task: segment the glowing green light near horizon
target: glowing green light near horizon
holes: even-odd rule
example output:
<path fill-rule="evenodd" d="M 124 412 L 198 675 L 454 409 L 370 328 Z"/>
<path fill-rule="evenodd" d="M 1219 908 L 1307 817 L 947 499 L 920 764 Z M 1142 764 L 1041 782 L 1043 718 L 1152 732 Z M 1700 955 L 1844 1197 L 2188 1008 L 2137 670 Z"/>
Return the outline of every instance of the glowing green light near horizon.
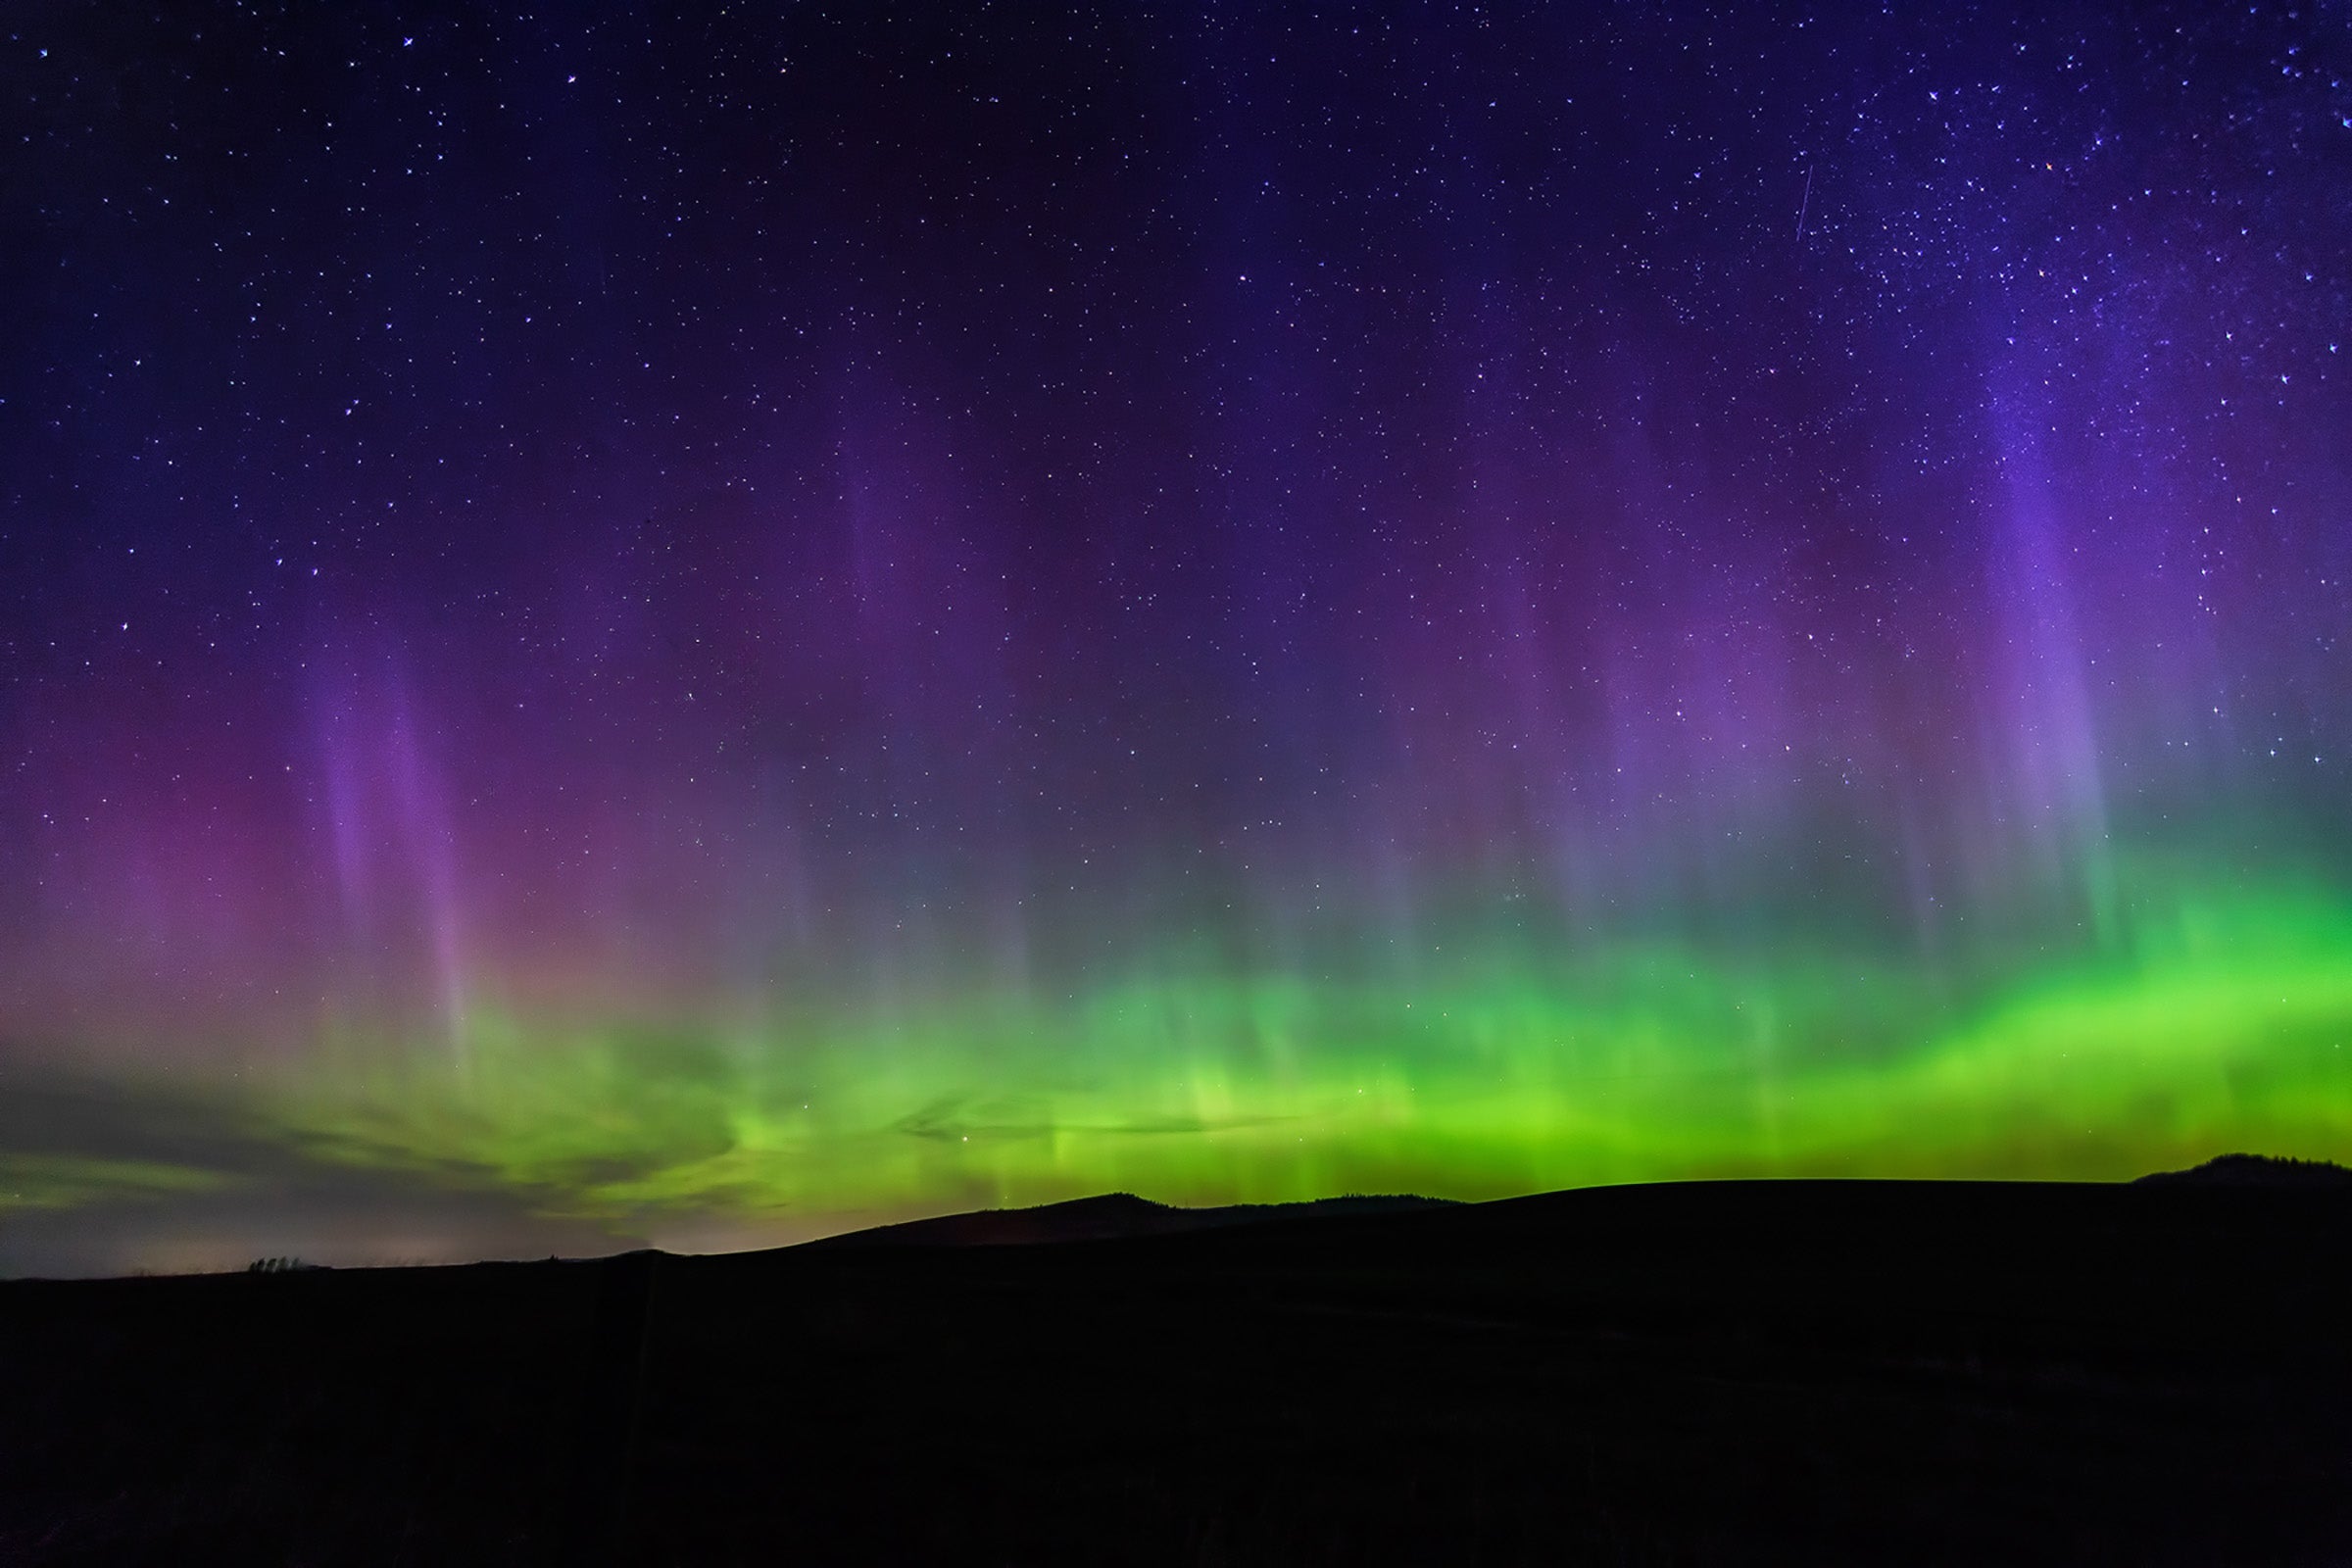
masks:
<path fill-rule="evenodd" d="M 488 1012 L 472 1019 L 465 1065 L 417 1051 L 346 1049 L 273 1083 L 269 1114 L 316 1155 L 355 1164 L 488 1178 L 544 1208 L 662 1230 L 665 1215 L 723 1215 L 784 1235 L 827 1230 L 867 1217 L 1043 1201 L 1118 1188 L 1176 1202 L 1283 1200 L 1368 1190 L 1481 1197 L 1589 1183 L 1734 1175 L 2122 1177 L 2236 1148 L 2326 1158 L 2352 1152 L 2352 901 L 2303 881 L 2232 882 L 2141 865 L 2121 942 L 2017 965 L 1955 999 L 1920 961 L 1786 941 L 1733 959 L 1690 943 L 1622 943 L 1500 967 L 1474 944 L 1411 979 L 1185 975 L 1130 980 L 1056 1000 L 981 995 L 877 1025 L 840 1016 L 775 1033 L 535 1024 Z"/>

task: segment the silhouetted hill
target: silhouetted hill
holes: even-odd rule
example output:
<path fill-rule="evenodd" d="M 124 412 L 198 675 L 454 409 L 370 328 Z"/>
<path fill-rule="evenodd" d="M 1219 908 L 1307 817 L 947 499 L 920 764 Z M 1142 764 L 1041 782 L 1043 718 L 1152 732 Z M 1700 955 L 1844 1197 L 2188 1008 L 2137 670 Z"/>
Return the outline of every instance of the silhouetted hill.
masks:
<path fill-rule="evenodd" d="M 910 1221 L 848 1233 L 804 1245 L 816 1248 L 1021 1246 L 1146 1237 L 1243 1225 L 1332 1216 L 1382 1214 L 1455 1205 L 1452 1200 L 1409 1196 L 1353 1196 L 1298 1202 L 1188 1208 L 1158 1203 L 1130 1194 L 1119 1193 L 1018 1209 L 983 1210 Z"/>
<path fill-rule="evenodd" d="M 2222 1154 L 2186 1170 L 2151 1173 L 2136 1179 L 2138 1184 L 2178 1184 L 2207 1186 L 2302 1187 L 2352 1188 L 2352 1169 L 2328 1161 L 2234 1152 Z"/>
<path fill-rule="evenodd" d="M 840 1244 L 704 1257 L 639 1252 L 600 1261 L 0 1284 L 0 1564 L 250 1562 L 406 1564 L 1085 1562 L 1141 1565 L 1461 1562 L 2313 1564 L 2343 1561 L 2352 1527 L 2352 1356 L 2341 1319 L 2352 1282 L 2352 1191 L 2315 1185 L 1794 1182 L 1658 1184 L 1445 1206 L 1288 1205 L 1210 1225 L 1128 1196 L 926 1225 L 948 1245 Z M 1071 1245 L 985 1245 L 1005 1232 Z"/>

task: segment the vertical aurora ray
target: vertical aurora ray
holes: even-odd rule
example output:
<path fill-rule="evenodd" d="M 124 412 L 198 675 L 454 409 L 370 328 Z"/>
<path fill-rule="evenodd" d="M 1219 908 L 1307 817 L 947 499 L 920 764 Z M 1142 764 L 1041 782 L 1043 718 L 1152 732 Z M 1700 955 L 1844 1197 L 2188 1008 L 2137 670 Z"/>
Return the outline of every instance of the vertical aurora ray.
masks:
<path fill-rule="evenodd" d="M 404 997 L 421 999 L 432 1016 L 415 1020 L 424 1033 L 439 1033 L 462 1064 L 466 999 L 457 851 L 439 771 L 428 756 L 406 682 L 395 675 L 378 681 L 353 681 L 321 696 L 317 702 L 326 818 L 345 951 L 373 965 L 345 996 L 397 1017 Z"/>
<path fill-rule="evenodd" d="M 1535 10 L 1296 45 L 1278 18 L 1074 20 L 1058 44 L 951 6 L 902 21 L 733 18 L 622 43 L 583 24 L 564 41 L 454 15 L 386 42 L 360 17 L 219 18 L 206 45 L 49 22 L 48 58 L 195 85 L 155 123 L 29 84 L 41 227 L 21 355 L 40 395 L 0 402 L 9 471 L 0 638 L 0 1268 L 249 1255 L 299 1215 L 314 1254 L 779 1241 L 868 1220 L 1120 1189 L 1201 1203 L 1395 1188 L 1474 1197 L 1591 1182 L 1722 1175 L 2123 1176 L 2233 1149 L 2352 1158 L 2352 517 L 2343 97 L 2303 20 L 1849 19 L 1814 27 Z M 359 61 L 401 90 L 341 107 L 331 148 L 300 106 Z M 2227 163 L 2187 132 L 2180 96 L 2242 115 Z"/>

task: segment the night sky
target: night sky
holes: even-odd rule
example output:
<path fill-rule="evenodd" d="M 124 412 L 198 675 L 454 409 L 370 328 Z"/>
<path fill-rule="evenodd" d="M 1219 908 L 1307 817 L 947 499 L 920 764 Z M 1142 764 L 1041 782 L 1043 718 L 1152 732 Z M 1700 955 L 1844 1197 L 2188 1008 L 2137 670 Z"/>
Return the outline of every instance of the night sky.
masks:
<path fill-rule="evenodd" d="M 267 1251 L 340 1263 L 766 1245 L 908 1215 L 1123 1190 L 1188 1203 L 1410 1191 L 1473 1199 L 1594 1182 L 1722 1176 L 2123 1177 L 2233 1150 L 2352 1158 L 2352 21 L 2340 5 L 1833 6 L 548 6 L 532 17 L 320 3 L 28 7 L 0 30 L 0 1273 L 230 1266 Z"/>

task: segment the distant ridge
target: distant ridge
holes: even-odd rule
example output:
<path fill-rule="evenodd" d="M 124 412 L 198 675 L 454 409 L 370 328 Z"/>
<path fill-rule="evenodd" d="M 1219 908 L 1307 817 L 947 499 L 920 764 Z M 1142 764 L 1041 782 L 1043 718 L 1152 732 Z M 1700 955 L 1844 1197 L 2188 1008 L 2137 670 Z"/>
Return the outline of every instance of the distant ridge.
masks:
<path fill-rule="evenodd" d="M 915 1220 L 848 1233 L 805 1244 L 816 1248 L 878 1247 L 958 1248 L 1044 1245 L 1159 1235 L 1309 1217 L 1388 1213 L 1453 1205 L 1455 1200 L 1410 1196 L 1350 1196 L 1298 1202 L 1188 1208 L 1154 1202 L 1132 1194 L 1117 1193 L 1025 1208 L 984 1210 Z"/>
<path fill-rule="evenodd" d="M 2262 1187 L 2301 1187 L 2352 1188 L 2352 1169 L 2328 1161 L 2234 1152 L 2222 1154 L 2189 1169 L 2153 1173 L 2137 1178 L 2135 1184 Z"/>

